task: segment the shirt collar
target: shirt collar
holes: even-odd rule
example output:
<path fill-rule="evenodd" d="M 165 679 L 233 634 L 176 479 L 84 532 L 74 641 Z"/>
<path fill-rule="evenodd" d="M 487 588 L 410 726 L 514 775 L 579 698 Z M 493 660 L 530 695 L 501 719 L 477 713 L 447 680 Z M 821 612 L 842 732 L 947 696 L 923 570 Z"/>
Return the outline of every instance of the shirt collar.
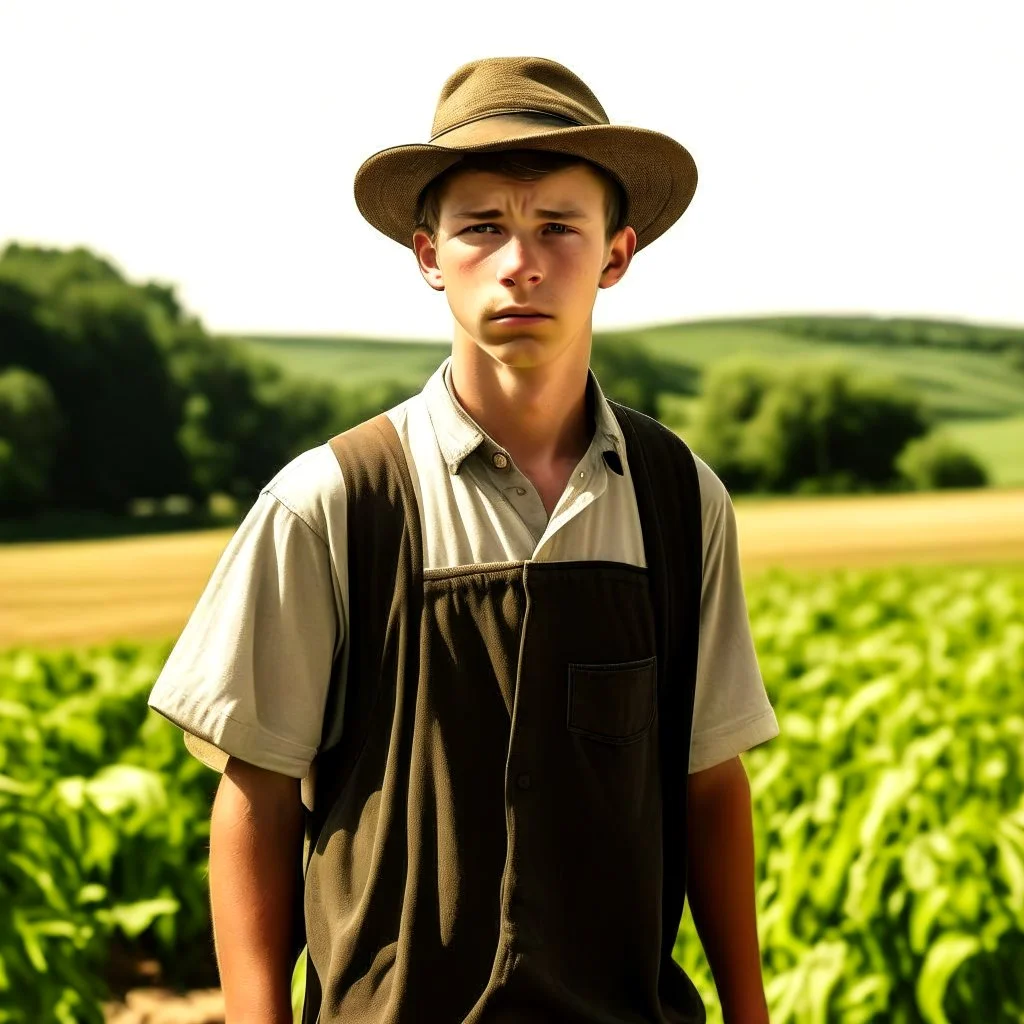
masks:
<path fill-rule="evenodd" d="M 508 455 L 471 417 L 454 396 L 451 381 L 451 358 L 449 355 L 429 380 L 422 391 L 438 444 L 449 470 L 453 475 L 458 474 L 465 459 L 480 447 L 485 449 L 485 457 L 489 458 L 498 453 Z M 599 453 L 609 468 L 618 475 L 623 475 L 624 439 L 617 420 L 592 371 L 588 369 L 587 408 L 593 437 L 587 455 L 596 457 Z"/>

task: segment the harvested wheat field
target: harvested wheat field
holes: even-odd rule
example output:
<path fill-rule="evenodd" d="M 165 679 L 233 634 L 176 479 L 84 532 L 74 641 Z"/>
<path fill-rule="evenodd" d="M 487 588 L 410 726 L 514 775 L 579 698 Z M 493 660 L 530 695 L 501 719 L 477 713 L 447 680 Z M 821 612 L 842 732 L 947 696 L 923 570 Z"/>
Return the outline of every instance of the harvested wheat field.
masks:
<path fill-rule="evenodd" d="M 231 530 L 210 531 L 94 541 L 17 544 L 0 548 L 0 648 L 21 644 L 48 647 L 128 639 L 175 637 L 184 624 L 230 536 Z M 795 569 L 895 565 L 915 563 L 983 563 L 1024 561 L 1024 489 L 1012 489 L 862 497 L 736 500 L 742 561 L 747 574 L 774 566 Z"/>

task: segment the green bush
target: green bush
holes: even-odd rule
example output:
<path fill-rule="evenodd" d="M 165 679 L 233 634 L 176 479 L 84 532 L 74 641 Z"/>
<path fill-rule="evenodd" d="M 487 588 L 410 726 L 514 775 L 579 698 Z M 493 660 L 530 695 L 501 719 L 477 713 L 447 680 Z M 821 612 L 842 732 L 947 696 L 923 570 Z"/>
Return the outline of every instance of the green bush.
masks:
<path fill-rule="evenodd" d="M 739 492 L 758 489 L 757 467 L 746 451 L 748 430 L 776 376 L 774 368 L 761 359 L 740 355 L 723 361 L 706 370 L 701 398 L 693 410 L 686 437 L 691 446 L 714 468 L 732 491 Z"/>
<path fill-rule="evenodd" d="M 626 334 L 596 335 L 593 342 L 590 365 L 602 389 L 607 397 L 656 418 L 659 411 L 659 396 L 666 394 L 697 394 L 700 372 L 694 367 L 674 361 L 665 360 L 655 355 L 641 341 Z"/>
<path fill-rule="evenodd" d="M 913 487 L 920 490 L 951 488 L 968 488 L 984 486 L 990 481 L 985 467 L 975 456 L 942 434 L 937 432 L 910 442 L 897 458 L 897 467 L 902 477 Z"/>
<path fill-rule="evenodd" d="M 48 507 L 87 509 L 119 514 L 133 497 L 182 493 L 188 485 L 188 469 L 175 437 L 182 402 L 169 372 L 162 343 L 177 328 L 168 322 L 164 307 L 144 290 L 129 285 L 111 265 L 81 248 L 68 252 L 10 244 L 0 257 L 0 369 L 18 365 L 46 379 L 66 424 L 55 453 L 61 471 L 55 474 Z"/>
<path fill-rule="evenodd" d="M 907 442 L 926 433 L 931 423 L 918 399 L 888 379 L 862 377 L 845 364 L 813 359 L 777 366 L 758 358 L 740 356 L 717 363 L 708 373 L 705 390 L 688 438 L 695 449 L 719 474 L 731 490 L 777 492 L 883 489 L 899 482 L 894 460 Z"/>
<path fill-rule="evenodd" d="M 56 445 L 63 423 L 53 392 L 43 378 L 20 367 L 13 367 L 0 373 L 0 513 L 14 514 L 37 509 L 49 492 L 51 471 L 56 451 Z"/>

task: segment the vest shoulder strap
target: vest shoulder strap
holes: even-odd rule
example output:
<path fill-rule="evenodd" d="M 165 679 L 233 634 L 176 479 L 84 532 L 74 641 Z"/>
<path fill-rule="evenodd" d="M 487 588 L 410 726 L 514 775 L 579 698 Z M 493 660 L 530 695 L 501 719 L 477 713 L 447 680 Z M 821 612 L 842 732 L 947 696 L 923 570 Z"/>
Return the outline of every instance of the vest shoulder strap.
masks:
<path fill-rule="evenodd" d="M 388 415 L 381 414 L 332 438 L 329 443 L 339 463 L 345 485 L 347 514 L 348 604 L 348 666 L 343 709 L 343 751 L 331 766 L 331 780 L 344 777 L 361 750 L 366 725 L 379 692 L 376 686 L 357 685 L 360 680 L 379 680 L 381 663 L 398 638 L 394 632 L 399 620 L 404 623 L 422 598 L 422 543 L 418 506 L 402 443 Z M 342 710 L 337 697 L 339 687 L 332 685 L 325 710 L 323 736 L 328 735 Z M 327 779 L 317 779 L 314 818 L 330 804 Z"/>
<path fill-rule="evenodd" d="M 371 716 L 381 691 L 379 685 L 359 685 L 363 680 L 379 681 L 385 659 L 408 657 L 411 629 L 418 629 L 417 607 L 422 600 L 422 547 L 418 507 L 403 448 L 395 428 L 386 414 L 381 414 L 331 438 L 328 442 L 339 464 L 345 486 L 346 502 L 348 575 L 347 682 L 343 692 L 339 684 L 341 664 L 334 664 L 323 717 L 322 738 L 336 733 L 340 717 L 342 741 L 327 748 L 321 746 L 313 762 L 313 808 L 305 816 L 304 847 L 294 902 L 293 927 L 294 952 L 297 957 L 305 940 L 303 897 L 305 874 L 329 812 L 366 743 Z M 315 972 L 307 967 L 306 1008 L 319 1006 L 320 992 Z"/>

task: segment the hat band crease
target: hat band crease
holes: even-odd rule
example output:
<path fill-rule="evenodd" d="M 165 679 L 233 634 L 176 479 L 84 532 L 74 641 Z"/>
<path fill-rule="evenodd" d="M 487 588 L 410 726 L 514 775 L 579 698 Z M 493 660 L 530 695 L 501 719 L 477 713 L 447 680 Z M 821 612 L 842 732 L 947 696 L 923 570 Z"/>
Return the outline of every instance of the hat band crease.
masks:
<path fill-rule="evenodd" d="M 431 143 L 469 124 L 483 120 L 505 116 L 511 114 L 520 114 L 533 115 L 538 118 L 550 119 L 565 123 L 572 126 L 579 127 L 584 126 L 582 122 L 546 111 L 529 108 L 503 108 L 468 118 L 434 135 L 427 142 Z"/>

